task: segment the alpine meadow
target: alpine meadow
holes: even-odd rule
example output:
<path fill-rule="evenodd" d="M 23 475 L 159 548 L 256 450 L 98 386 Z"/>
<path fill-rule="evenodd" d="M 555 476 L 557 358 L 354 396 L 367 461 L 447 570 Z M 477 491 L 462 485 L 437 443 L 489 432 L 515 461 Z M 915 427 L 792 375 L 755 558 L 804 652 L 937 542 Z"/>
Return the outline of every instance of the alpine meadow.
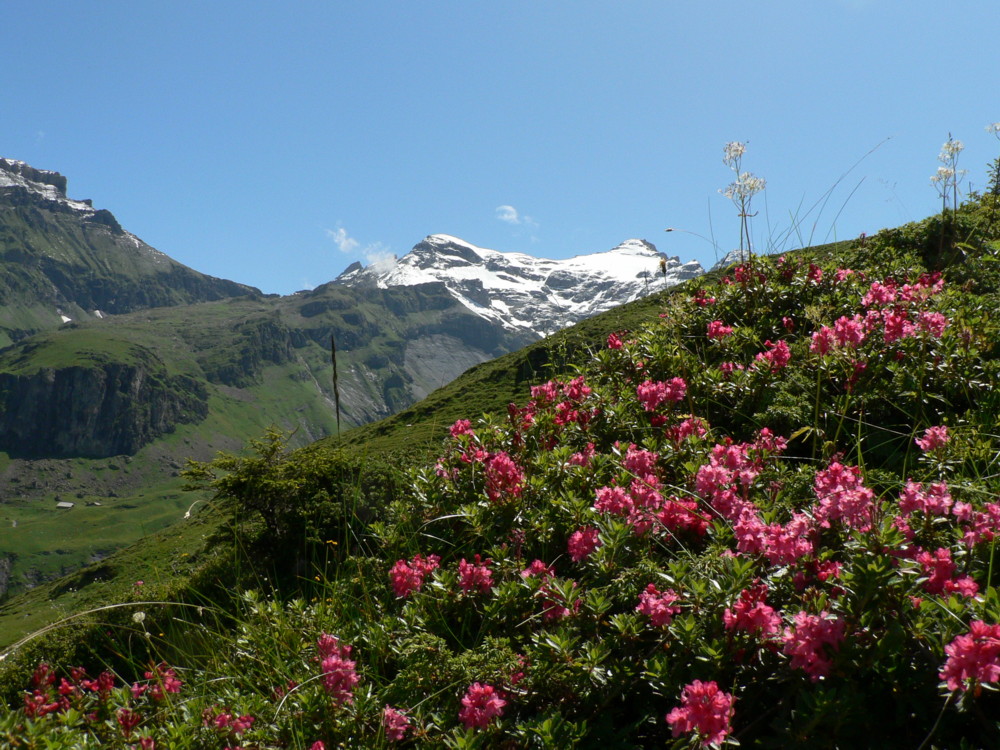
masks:
<path fill-rule="evenodd" d="M 245 449 L 189 461 L 180 475 L 192 498 L 183 520 L 66 576 L 11 597 L 0 610 L 8 645 L 0 652 L 0 746 L 14 748 L 240 748 L 320 750 L 342 747 L 553 748 L 586 747 L 980 748 L 1000 746 L 1000 390 L 1000 158 L 990 164 L 984 191 L 962 191 L 961 142 L 948 136 L 932 180 L 942 211 L 923 220 L 858 238 L 783 252 L 753 246 L 749 223 L 765 180 L 743 169 L 746 143 L 727 143 L 723 156 L 735 179 L 725 190 L 740 223 L 740 248 L 717 269 L 612 308 L 473 368 L 392 416 L 308 443 L 277 426 L 250 437 Z M 236 301 L 208 302 L 211 310 L 264 304 L 257 291 L 217 286 Z M 66 610 L 35 622 L 26 615 L 43 600 L 65 595 Z M 192 371 L 167 363 L 161 378 L 172 388 Z"/>

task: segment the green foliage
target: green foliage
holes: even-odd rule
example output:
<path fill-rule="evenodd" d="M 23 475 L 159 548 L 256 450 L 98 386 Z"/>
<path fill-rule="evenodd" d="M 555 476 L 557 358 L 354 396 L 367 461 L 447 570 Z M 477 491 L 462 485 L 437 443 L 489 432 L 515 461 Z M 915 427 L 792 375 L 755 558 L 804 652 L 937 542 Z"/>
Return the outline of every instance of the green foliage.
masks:
<path fill-rule="evenodd" d="M 952 224 L 925 222 L 854 245 L 749 262 L 659 301 L 658 314 L 630 320 L 613 339 L 594 329 L 509 359 L 538 375 L 526 403 L 503 410 L 498 402 L 517 375 L 484 366 L 471 382 L 495 383 L 484 419 L 455 423 L 445 444 L 410 470 L 341 445 L 288 452 L 280 433 L 271 431 L 247 454 L 191 466 L 187 475 L 233 520 L 231 540 L 266 582 L 215 574 L 209 615 L 178 605 L 158 637 L 117 668 L 119 684 L 103 708 L 72 704 L 33 718 L 19 708 L 0 715 L 0 731 L 37 742 L 62 736 L 124 748 L 130 741 L 108 721 L 121 710 L 143 710 L 142 735 L 177 746 L 221 747 L 237 738 L 218 713 L 255 718 L 237 737 L 245 747 L 386 746 L 398 730 L 411 745 L 456 747 L 693 746 L 732 741 L 763 747 L 985 747 L 997 744 L 1000 605 L 996 528 L 1000 524 L 997 325 L 1000 307 L 991 279 L 995 241 L 977 203 L 959 208 Z M 124 689 L 162 659 L 177 668 L 184 683 L 176 703 L 155 704 Z M 439 434 L 463 398 L 456 390 L 422 409 Z M 362 433 L 400 446 L 418 412 Z M 405 713 L 405 730 L 392 723 L 387 708 Z M 119 625 L 107 637 L 130 642 Z"/>

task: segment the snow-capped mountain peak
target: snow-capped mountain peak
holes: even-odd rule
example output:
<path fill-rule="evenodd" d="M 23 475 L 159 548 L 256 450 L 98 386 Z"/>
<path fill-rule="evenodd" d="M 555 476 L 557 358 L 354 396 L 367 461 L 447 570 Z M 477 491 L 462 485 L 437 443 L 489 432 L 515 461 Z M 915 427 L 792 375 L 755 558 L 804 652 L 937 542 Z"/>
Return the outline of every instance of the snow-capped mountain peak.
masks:
<path fill-rule="evenodd" d="M 498 251 L 477 246 L 451 235 L 435 234 L 427 237 L 404 256 L 391 262 L 364 267 L 355 263 L 337 278 L 335 282 L 351 286 L 373 285 L 382 288 L 442 282 L 453 297 L 473 312 L 508 329 L 542 337 L 582 319 L 701 274 L 704 269 L 695 261 L 684 264 L 678 258 L 665 256 L 646 240 L 630 239 L 609 251 L 576 256 L 562 260 L 538 258 L 523 253 Z"/>

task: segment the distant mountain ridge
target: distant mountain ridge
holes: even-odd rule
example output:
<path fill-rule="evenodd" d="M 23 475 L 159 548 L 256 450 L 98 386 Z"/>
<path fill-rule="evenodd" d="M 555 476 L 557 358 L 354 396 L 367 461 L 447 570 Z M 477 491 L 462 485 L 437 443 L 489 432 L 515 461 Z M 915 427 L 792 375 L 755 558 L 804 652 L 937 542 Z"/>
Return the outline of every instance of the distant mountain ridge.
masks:
<path fill-rule="evenodd" d="M 66 197 L 67 178 L 57 172 L 37 169 L 23 162 L 0 157 L 0 348 L 39 332 L 70 322 L 151 308 L 262 294 L 255 288 L 202 274 L 181 264 L 124 229 L 109 210 L 94 208 L 90 200 L 74 200 Z"/>
<path fill-rule="evenodd" d="M 336 341 L 341 428 L 366 424 L 400 412 L 477 365 L 522 348 L 574 322 L 702 272 L 700 266 L 665 257 L 643 240 L 630 240 L 610 251 L 556 261 L 484 249 L 449 235 L 430 235 L 399 261 L 363 268 L 358 263 L 327 284 L 287 296 L 265 295 L 253 287 L 207 276 L 180 264 L 124 229 L 110 212 L 67 196 L 65 176 L 9 159 L 0 159 L 0 520 L 20 521 L 7 563 L 0 558 L 0 594 L 105 554 L 122 543 L 181 517 L 178 470 L 189 456 L 205 460 L 219 450 L 234 451 L 272 426 L 288 432 L 298 446 L 337 432 L 331 342 Z M 59 557 L 38 556 L 26 530 L 34 528 L 61 544 Z M 69 499 L 78 506 L 68 516 L 52 515 L 56 503 Z M 81 505 L 93 524 L 80 534 Z"/>
<path fill-rule="evenodd" d="M 359 288 L 373 285 L 380 288 L 442 282 L 453 297 L 474 313 L 507 329 L 541 338 L 585 318 L 702 274 L 704 270 L 697 261 L 682 263 L 679 258 L 666 256 L 646 240 L 630 239 L 606 252 L 581 255 L 562 260 L 538 258 L 526 254 L 481 248 L 451 235 L 435 234 L 427 237 L 402 258 L 365 267 L 355 263 L 338 276 L 334 283 Z"/>

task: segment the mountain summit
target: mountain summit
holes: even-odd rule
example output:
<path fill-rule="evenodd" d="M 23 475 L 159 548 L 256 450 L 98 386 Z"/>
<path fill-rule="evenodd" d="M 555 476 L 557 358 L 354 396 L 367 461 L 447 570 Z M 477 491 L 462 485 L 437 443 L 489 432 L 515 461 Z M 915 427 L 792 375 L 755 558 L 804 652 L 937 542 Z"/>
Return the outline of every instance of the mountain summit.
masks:
<path fill-rule="evenodd" d="M 67 198 L 67 179 L 61 173 L 34 168 L 22 161 L 0 158 L 0 349 L 36 333 L 68 323 L 151 308 L 244 296 L 260 296 L 258 289 L 201 274 L 171 259 L 123 228 L 109 210 L 94 208 L 91 201 Z"/>
<path fill-rule="evenodd" d="M 562 260 L 538 258 L 526 254 L 482 248 L 450 235 L 436 234 L 427 237 L 402 258 L 363 267 L 357 262 L 344 271 L 334 282 L 352 287 L 373 286 L 383 289 L 432 283 L 444 284 L 451 296 L 477 315 L 506 329 L 543 337 L 585 318 L 705 273 L 698 261 L 683 263 L 678 258 L 666 256 L 645 240 L 629 239 L 609 251 L 577 256 Z"/>

